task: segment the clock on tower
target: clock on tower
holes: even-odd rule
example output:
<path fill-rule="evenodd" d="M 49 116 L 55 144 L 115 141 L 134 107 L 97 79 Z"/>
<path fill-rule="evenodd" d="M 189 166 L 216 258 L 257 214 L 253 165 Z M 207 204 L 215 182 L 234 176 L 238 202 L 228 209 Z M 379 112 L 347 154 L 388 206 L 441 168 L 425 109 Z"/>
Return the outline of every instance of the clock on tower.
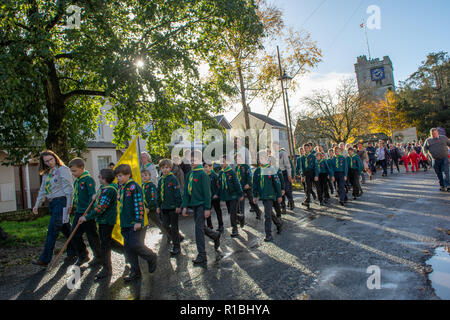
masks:
<path fill-rule="evenodd" d="M 385 76 L 384 67 L 379 67 L 370 70 L 371 74 L 371 77 L 372 81 L 379 81 L 385 79 Z"/>

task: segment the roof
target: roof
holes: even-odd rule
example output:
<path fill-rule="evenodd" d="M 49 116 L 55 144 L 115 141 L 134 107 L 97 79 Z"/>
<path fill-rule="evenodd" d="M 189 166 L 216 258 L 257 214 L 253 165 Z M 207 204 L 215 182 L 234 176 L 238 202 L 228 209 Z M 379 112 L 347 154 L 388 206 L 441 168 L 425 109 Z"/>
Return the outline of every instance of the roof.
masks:
<path fill-rule="evenodd" d="M 116 145 L 112 143 L 108 142 L 90 141 L 87 142 L 87 147 L 90 148 L 99 148 L 112 149 L 116 149 Z"/>
<path fill-rule="evenodd" d="M 217 123 L 222 125 L 225 129 L 231 129 L 232 127 L 231 125 L 227 120 L 224 115 L 217 115 L 219 116 L 214 116 L 215 120 L 216 118 Z M 224 121 L 224 124 L 221 124 L 222 121 Z"/>
<path fill-rule="evenodd" d="M 286 129 L 286 125 L 283 124 L 265 115 L 260 114 L 252 112 L 249 112 L 249 114 L 255 117 L 260 120 L 265 122 L 270 125 L 274 127 L 278 127 Z"/>

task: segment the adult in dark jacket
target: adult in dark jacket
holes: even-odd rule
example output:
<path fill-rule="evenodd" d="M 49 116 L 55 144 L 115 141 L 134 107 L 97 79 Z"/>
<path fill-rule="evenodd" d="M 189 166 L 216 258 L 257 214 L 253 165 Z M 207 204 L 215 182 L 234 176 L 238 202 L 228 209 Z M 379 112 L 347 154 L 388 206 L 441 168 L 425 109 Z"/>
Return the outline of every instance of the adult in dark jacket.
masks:
<path fill-rule="evenodd" d="M 445 136 L 439 134 L 438 129 L 434 128 L 430 130 L 431 134 L 431 137 L 425 141 L 423 149 L 424 154 L 431 154 L 434 161 L 434 167 L 436 174 L 438 177 L 441 188 L 440 191 L 446 191 L 450 192 L 449 164 L 448 155 L 448 148 L 450 145 L 450 140 Z"/>
<path fill-rule="evenodd" d="M 389 155 L 390 169 L 392 175 L 393 173 L 394 163 L 396 167 L 398 172 L 400 172 L 399 167 L 399 160 L 401 157 L 399 149 L 394 145 L 392 144 L 391 143 L 389 151 Z"/>
<path fill-rule="evenodd" d="M 390 157 L 389 156 L 389 151 L 385 146 L 385 145 L 384 141 L 380 141 L 379 144 L 379 145 L 376 151 L 377 160 L 378 160 L 383 170 L 383 172 L 382 176 L 387 176 L 387 165 L 389 162 Z"/>
<path fill-rule="evenodd" d="M 369 167 L 373 175 L 374 174 L 376 173 L 376 169 L 375 165 L 376 161 L 376 148 L 374 147 L 372 142 L 370 142 L 369 141 L 368 146 L 366 149 L 368 155 L 369 161 Z"/>

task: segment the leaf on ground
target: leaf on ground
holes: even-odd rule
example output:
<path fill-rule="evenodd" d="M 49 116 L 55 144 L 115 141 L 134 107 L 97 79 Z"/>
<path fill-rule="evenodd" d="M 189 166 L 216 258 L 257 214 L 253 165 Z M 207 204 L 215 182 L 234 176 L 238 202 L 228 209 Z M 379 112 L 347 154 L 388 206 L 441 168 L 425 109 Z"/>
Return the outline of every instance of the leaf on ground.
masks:
<path fill-rule="evenodd" d="M 391 219 L 395 216 L 393 215 L 389 215 L 388 218 Z"/>

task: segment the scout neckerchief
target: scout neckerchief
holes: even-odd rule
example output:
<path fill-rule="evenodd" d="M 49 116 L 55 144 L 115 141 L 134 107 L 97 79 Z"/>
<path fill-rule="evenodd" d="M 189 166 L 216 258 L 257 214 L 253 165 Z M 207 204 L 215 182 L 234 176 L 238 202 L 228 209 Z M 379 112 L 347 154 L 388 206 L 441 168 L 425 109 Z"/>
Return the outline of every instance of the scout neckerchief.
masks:
<path fill-rule="evenodd" d="M 131 178 L 122 186 L 121 185 L 121 189 L 119 203 L 119 212 L 122 212 L 124 197 L 125 190 L 128 184 L 135 181 Z"/>
<path fill-rule="evenodd" d="M 308 159 L 311 154 L 311 151 L 309 152 L 305 155 L 305 169 L 309 168 L 308 167 Z"/>
<path fill-rule="evenodd" d="M 222 173 L 221 175 L 222 179 L 221 184 L 222 182 L 222 189 L 228 189 L 227 178 L 226 180 L 226 175 L 225 173 L 230 171 L 232 170 L 230 166 L 228 165 L 224 170 L 223 168 Z"/>
<path fill-rule="evenodd" d="M 340 168 L 339 167 L 339 162 L 338 162 L 340 155 L 337 155 L 336 158 L 336 169 Z"/>
<path fill-rule="evenodd" d="M 318 161 L 318 165 L 320 169 L 321 164 L 324 160 L 325 159 L 322 159 Z"/>
<path fill-rule="evenodd" d="M 192 188 L 194 176 L 194 172 L 203 171 L 203 165 L 200 165 L 191 171 L 188 182 L 188 194 L 191 195 L 192 195 Z"/>
<path fill-rule="evenodd" d="M 241 181 L 241 165 L 238 165 L 237 168 L 236 173 L 239 181 Z"/>
<path fill-rule="evenodd" d="M 264 175 L 261 174 L 260 178 L 260 182 L 261 190 L 265 189 L 264 188 Z M 261 171 L 263 171 L 265 169 L 270 167 L 270 164 L 265 164 L 267 165 L 261 166 Z"/>
<path fill-rule="evenodd" d="M 350 168 L 354 169 L 353 168 L 353 158 L 354 158 L 356 154 L 352 154 L 354 155 L 350 156 L 350 161 L 351 159 L 350 164 Z"/>
<path fill-rule="evenodd" d="M 90 177 L 90 175 L 88 171 L 84 171 L 82 175 L 79 177 L 75 179 L 74 184 L 74 191 L 73 204 L 76 204 L 78 200 L 78 188 L 80 180 L 86 177 Z"/>
<path fill-rule="evenodd" d="M 170 176 L 174 174 L 171 172 L 170 172 L 165 176 L 163 176 L 161 186 L 161 200 L 163 203 L 164 199 L 164 187 L 165 179 Z"/>
<path fill-rule="evenodd" d="M 51 179 L 53 175 L 55 170 L 56 170 L 56 167 L 55 167 L 51 169 L 48 174 L 45 184 L 45 194 L 49 194 L 50 192 L 50 179 Z"/>

